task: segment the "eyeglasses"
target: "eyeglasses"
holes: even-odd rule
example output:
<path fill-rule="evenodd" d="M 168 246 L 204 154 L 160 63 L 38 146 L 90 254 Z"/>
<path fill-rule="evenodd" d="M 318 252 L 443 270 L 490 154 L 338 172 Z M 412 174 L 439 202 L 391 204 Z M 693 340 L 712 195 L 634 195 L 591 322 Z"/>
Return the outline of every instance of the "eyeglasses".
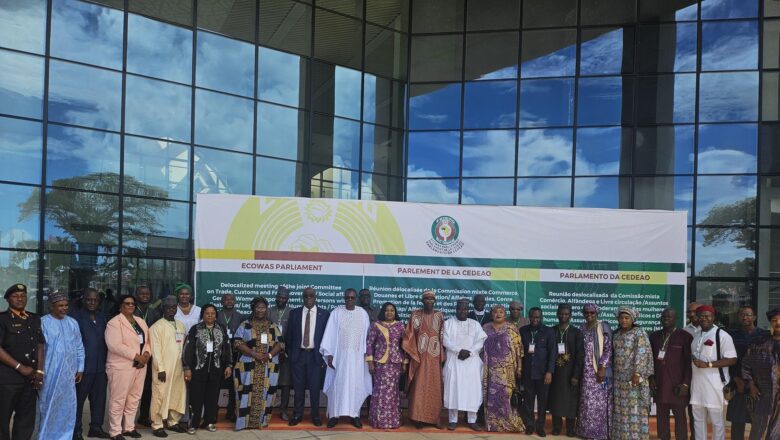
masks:
<path fill-rule="evenodd" d="M 96 298 L 87 298 L 83 300 L 83 302 L 88 303 L 97 303 L 98 301 L 98 299 Z"/>
<path fill-rule="evenodd" d="M 135 307 L 135 303 L 133 302 L 123 302 L 122 305 L 126 306 L 130 306 Z"/>

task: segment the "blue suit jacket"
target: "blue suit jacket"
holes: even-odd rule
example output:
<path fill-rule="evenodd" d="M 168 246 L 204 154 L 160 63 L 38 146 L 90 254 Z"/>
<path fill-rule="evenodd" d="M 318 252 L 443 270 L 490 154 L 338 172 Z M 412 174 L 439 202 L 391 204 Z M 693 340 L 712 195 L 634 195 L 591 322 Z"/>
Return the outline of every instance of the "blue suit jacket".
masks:
<path fill-rule="evenodd" d="M 293 363 L 297 362 L 301 354 L 302 334 L 302 323 L 304 307 L 298 307 L 290 312 L 287 327 L 284 332 L 284 337 L 287 356 Z M 324 362 L 319 351 L 321 342 L 329 316 L 329 312 L 325 310 L 320 306 L 317 306 L 317 313 L 313 345 L 317 357 L 323 366 Z"/>
<path fill-rule="evenodd" d="M 557 357 L 557 340 L 552 328 L 540 324 L 535 330 L 529 325 L 521 327 L 520 332 L 525 355 L 523 358 L 522 375 L 524 380 L 538 380 L 543 379 L 545 373 L 553 373 L 555 368 L 555 364 Z M 533 338 L 535 345 L 535 354 L 529 354 L 529 344 Z M 532 335 L 532 330 L 536 332 L 534 338 Z"/>
<path fill-rule="evenodd" d="M 95 315 L 96 319 L 94 323 L 90 318 L 89 314 L 85 309 L 79 308 L 74 311 L 71 316 L 76 320 L 79 326 L 85 353 L 84 373 L 88 374 L 101 373 L 105 372 L 107 349 L 105 339 L 105 333 L 107 322 L 105 315 L 101 311 L 96 311 Z"/>

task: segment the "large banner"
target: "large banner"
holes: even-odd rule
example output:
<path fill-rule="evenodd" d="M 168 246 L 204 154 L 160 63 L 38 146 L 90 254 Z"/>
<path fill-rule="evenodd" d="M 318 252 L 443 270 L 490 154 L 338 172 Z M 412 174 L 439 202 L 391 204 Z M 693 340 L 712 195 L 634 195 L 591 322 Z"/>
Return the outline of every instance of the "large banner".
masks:
<path fill-rule="evenodd" d="M 581 322 L 580 307 L 590 301 L 601 305 L 602 317 L 616 323 L 614 314 L 620 305 L 632 305 L 640 310 L 640 325 L 649 330 L 659 327 L 658 318 L 663 307 L 672 306 L 678 310 L 679 325 L 683 324 L 686 288 L 686 212 L 481 206 L 226 195 L 199 195 L 196 222 L 196 303 L 218 303 L 224 292 L 236 295 L 238 307 L 247 314 L 250 299 L 261 294 L 272 304 L 278 284 L 291 288 L 290 306 L 300 306 L 302 289 L 311 285 L 318 291 L 318 304 L 328 309 L 342 303 L 344 288 L 369 288 L 376 307 L 389 300 L 397 305 L 402 318 L 421 305 L 421 291 L 432 288 L 437 294 L 437 307 L 451 316 L 457 299 L 484 293 L 489 306 L 519 300 L 525 305 L 525 314 L 533 306 L 542 308 L 546 323 L 553 325 L 558 304 L 566 301 L 574 307 L 574 322 Z"/>

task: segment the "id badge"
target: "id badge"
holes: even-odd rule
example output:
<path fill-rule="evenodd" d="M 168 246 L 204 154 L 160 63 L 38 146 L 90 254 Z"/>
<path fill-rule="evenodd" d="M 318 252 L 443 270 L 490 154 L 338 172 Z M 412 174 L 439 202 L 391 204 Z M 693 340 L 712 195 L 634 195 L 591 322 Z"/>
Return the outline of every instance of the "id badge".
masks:
<path fill-rule="evenodd" d="M 530 345 L 529 343 L 529 348 L 528 350 L 529 354 L 534 354 L 535 352 L 535 345 L 536 344 L 532 343 Z"/>
<path fill-rule="evenodd" d="M 558 348 L 558 354 L 562 354 L 561 355 L 566 353 L 566 350 L 565 343 L 559 343 L 557 344 Z"/>
<path fill-rule="evenodd" d="M 261 335 L 260 342 L 263 344 L 268 344 L 268 334 L 264 333 L 262 334 Z"/>
<path fill-rule="evenodd" d="M 229 339 L 233 339 L 233 333 L 232 331 L 228 329 L 227 332 L 228 337 Z"/>
<path fill-rule="evenodd" d="M 138 340 L 140 345 L 144 345 L 144 335 L 140 334 L 136 336 L 138 336 Z"/>
<path fill-rule="evenodd" d="M 214 350 L 213 341 L 209 341 L 206 343 L 206 347 L 207 353 L 212 353 Z"/>
<path fill-rule="evenodd" d="M 183 339 L 183 335 L 182 334 L 177 332 L 176 335 L 176 341 L 177 343 L 181 343 Z"/>
<path fill-rule="evenodd" d="M 665 356 L 665 350 L 660 350 L 658 354 L 657 360 L 664 360 Z"/>

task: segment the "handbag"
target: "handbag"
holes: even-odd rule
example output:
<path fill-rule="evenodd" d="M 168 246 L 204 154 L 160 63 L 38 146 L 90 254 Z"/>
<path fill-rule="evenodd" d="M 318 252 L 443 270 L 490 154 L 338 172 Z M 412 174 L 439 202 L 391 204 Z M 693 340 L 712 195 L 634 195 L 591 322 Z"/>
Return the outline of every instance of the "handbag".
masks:
<path fill-rule="evenodd" d="M 736 390 L 736 386 L 733 380 L 732 380 L 724 386 L 722 390 L 725 401 L 729 401 L 733 399 L 737 392 Z"/>

